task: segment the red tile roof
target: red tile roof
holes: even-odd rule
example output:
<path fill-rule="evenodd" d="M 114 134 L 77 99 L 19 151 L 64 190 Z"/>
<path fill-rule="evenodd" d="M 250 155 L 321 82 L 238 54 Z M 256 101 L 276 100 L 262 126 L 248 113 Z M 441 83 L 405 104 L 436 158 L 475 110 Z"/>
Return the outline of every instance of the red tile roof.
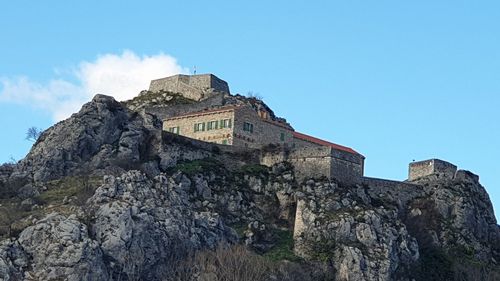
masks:
<path fill-rule="evenodd" d="M 362 155 L 354 150 L 348 147 L 340 145 L 323 140 L 304 134 L 297 132 L 293 132 L 293 136 L 296 138 L 307 141 L 317 144 L 330 147 L 339 150 L 351 153 L 363 156 Z"/>

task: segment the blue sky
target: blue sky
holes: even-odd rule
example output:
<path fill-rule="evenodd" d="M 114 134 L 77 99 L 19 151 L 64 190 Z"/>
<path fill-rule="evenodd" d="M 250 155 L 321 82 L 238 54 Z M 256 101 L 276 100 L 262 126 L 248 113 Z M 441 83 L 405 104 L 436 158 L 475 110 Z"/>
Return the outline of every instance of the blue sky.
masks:
<path fill-rule="evenodd" d="M 487 189 L 498 213 L 500 209 L 500 166 L 497 162 L 500 156 L 500 1 L 244 1 L 104 1 L 21 1 L 3 1 L 0 10 L 0 124 L 3 132 L 0 141 L 0 162 L 22 158 L 32 145 L 23 138 L 29 126 L 47 128 L 96 92 L 113 95 L 119 98 L 129 97 L 146 80 L 158 78 L 162 65 L 165 72 L 189 72 L 196 65 L 198 73 L 212 72 L 228 82 L 233 93 L 257 92 L 279 115 L 288 119 L 297 130 L 354 148 L 366 156 L 366 175 L 394 179 L 406 179 L 408 162 L 436 157 L 444 159 L 480 175 L 482 183 Z M 123 87 L 114 72 L 141 78 L 132 86 Z M 110 74 L 113 87 L 106 88 L 98 81 L 101 73 Z"/>

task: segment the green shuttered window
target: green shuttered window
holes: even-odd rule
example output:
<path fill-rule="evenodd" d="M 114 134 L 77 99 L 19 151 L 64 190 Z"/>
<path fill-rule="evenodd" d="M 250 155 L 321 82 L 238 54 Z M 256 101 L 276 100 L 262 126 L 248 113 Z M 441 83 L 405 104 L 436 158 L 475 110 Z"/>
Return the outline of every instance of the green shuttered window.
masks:
<path fill-rule="evenodd" d="M 253 124 L 246 122 L 244 122 L 243 126 L 243 130 L 248 132 L 253 133 L 254 127 L 253 129 Z"/>

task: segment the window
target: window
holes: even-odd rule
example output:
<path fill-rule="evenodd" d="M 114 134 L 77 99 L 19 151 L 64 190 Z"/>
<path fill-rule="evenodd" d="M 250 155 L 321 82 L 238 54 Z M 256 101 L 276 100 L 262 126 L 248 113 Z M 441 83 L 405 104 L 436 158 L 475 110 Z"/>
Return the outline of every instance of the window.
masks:
<path fill-rule="evenodd" d="M 246 122 L 244 122 L 243 130 L 248 132 L 253 133 L 253 124 Z"/>
<path fill-rule="evenodd" d="M 282 142 L 285 141 L 285 133 L 281 132 L 280 135 L 280 139 Z"/>
<path fill-rule="evenodd" d="M 168 128 L 168 132 L 175 134 L 179 134 L 180 132 L 180 127 L 176 126 L 178 127 L 172 127 Z"/>
<path fill-rule="evenodd" d="M 221 130 L 223 128 L 231 128 L 232 124 L 232 120 L 230 119 L 222 119 L 224 120 L 220 120 L 220 126 Z"/>
<path fill-rule="evenodd" d="M 194 126 L 194 132 L 205 131 L 205 123 L 196 123 Z"/>
<path fill-rule="evenodd" d="M 218 129 L 218 121 L 211 121 L 207 123 L 207 131 L 210 130 Z"/>

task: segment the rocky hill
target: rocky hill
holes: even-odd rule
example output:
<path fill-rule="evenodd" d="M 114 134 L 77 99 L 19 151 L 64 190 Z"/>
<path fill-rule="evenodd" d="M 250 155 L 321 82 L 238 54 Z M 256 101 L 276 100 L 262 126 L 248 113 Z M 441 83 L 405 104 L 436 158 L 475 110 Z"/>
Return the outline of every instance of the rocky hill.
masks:
<path fill-rule="evenodd" d="M 489 197 L 476 175 L 460 170 L 454 178 L 443 178 L 436 175 L 425 177 L 404 189 L 369 184 L 345 185 L 326 178 L 296 181 L 293 166 L 285 162 L 269 167 L 259 165 L 255 158 L 259 151 L 244 151 L 190 140 L 162 132 L 158 117 L 142 109 L 156 102 L 172 107 L 193 102 L 164 95 L 165 101 L 143 97 L 121 104 L 110 97 L 98 95 L 70 118 L 55 125 L 44 132 L 26 157 L 18 163 L 0 166 L 0 280 L 381 280 L 500 280 L 500 232 Z M 263 102 L 236 97 L 234 102 L 247 102 L 259 107 L 265 107 Z"/>

